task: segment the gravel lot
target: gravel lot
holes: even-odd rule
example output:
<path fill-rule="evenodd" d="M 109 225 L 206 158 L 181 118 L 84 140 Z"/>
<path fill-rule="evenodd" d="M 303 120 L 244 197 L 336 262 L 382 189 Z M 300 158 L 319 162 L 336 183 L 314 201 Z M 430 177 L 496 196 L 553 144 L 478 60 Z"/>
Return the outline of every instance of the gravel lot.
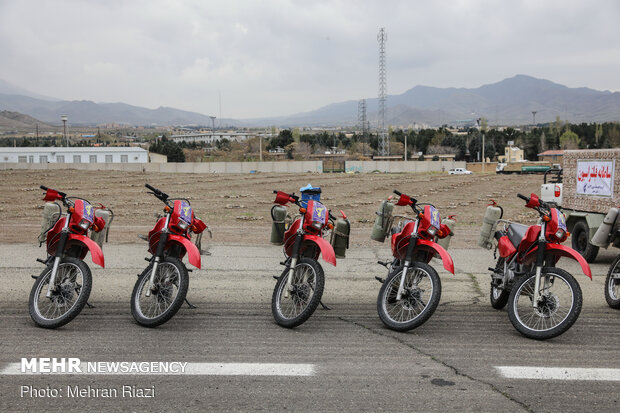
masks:
<path fill-rule="evenodd" d="M 269 212 L 274 199 L 273 189 L 299 193 L 299 188 L 310 183 L 323 189 L 322 201 L 333 211 L 342 210 L 348 215 L 352 225 L 352 245 L 374 245 L 369 236 L 379 202 L 397 189 L 416 198 L 421 202 L 429 202 L 438 207 L 442 216 L 456 215 L 457 225 L 453 242 L 456 247 L 474 246 L 483 214 L 489 199 L 494 198 L 506 209 L 505 217 L 526 223 L 535 221 L 537 214 L 523 207 L 523 202 L 516 197 L 517 191 L 526 194 L 540 191 L 541 176 L 479 174 L 460 176 L 434 173 L 428 174 L 262 174 L 208 174 L 127 173 L 116 171 L 88 171 L 66 170 L 61 173 L 45 171 L 9 170 L 0 172 L 0 188 L 6 200 L 0 208 L 0 230 L 3 242 L 34 242 L 39 233 L 43 203 L 41 185 L 51 187 L 75 196 L 84 197 L 94 204 L 101 203 L 113 209 L 115 215 L 110 234 L 109 242 L 136 242 L 136 235 L 146 233 L 155 224 L 154 214 L 161 210 L 161 202 L 147 194 L 143 184 L 148 183 L 171 195 L 190 199 L 196 215 L 206 221 L 214 231 L 213 243 L 254 244 L 268 242 L 271 222 Z M 396 208 L 395 213 L 403 214 L 410 211 L 404 208 Z"/>

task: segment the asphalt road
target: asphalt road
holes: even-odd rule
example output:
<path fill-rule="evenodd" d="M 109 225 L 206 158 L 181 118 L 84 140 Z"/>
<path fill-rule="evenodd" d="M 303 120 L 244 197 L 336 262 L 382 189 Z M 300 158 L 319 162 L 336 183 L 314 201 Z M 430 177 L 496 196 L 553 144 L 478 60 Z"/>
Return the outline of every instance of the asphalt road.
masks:
<path fill-rule="evenodd" d="M 590 281 L 573 262 L 562 259 L 559 265 L 575 275 L 584 293 L 584 306 L 579 320 L 566 334 L 545 342 L 532 341 L 515 332 L 505 312 L 492 309 L 488 302 L 489 276 L 485 269 L 493 264 L 492 253 L 478 249 L 451 249 L 458 274 L 446 274 L 439 261 L 432 263 L 442 276 L 442 295 L 440 307 L 426 324 L 408 333 L 397 333 L 384 328 L 376 313 L 376 298 L 380 285 L 373 277 L 385 273 L 375 260 L 389 257 L 388 244 L 350 250 L 346 259 L 339 260 L 337 269 L 323 262 L 327 278 L 324 301 L 332 310 L 319 309 L 307 323 L 291 331 L 279 327 L 273 322 L 270 309 L 271 295 L 282 257 L 280 247 L 220 245 L 211 247 L 212 256 L 203 257 L 203 270 L 192 271 L 188 297 L 198 309 L 182 308 L 170 322 L 156 329 L 144 329 L 133 322 L 128 303 L 137 274 L 145 267 L 145 244 L 105 245 L 106 269 L 97 268 L 86 258 L 93 272 L 94 285 L 90 301 L 96 308 L 87 308 L 67 326 L 52 331 L 35 327 L 27 312 L 27 299 L 33 280 L 29 277 L 42 269 L 34 259 L 43 255 L 43 250 L 24 244 L 0 244 L 0 371 L 26 357 L 78 357 L 84 361 L 155 361 L 205 363 L 244 363 L 238 375 L 0 375 L 0 411 L 44 410 L 53 411 L 101 411 L 224 410 L 313 411 L 464 411 L 488 412 L 543 411 L 579 412 L 587 410 L 617 412 L 620 408 L 618 380 L 545 380 L 504 378 L 496 366 L 512 366 L 620 369 L 620 312 L 607 307 L 603 294 L 604 277 L 617 250 L 603 251 L 593 266 L 594 280 Z M 284 363 L 311 367 L 307 375 L 256 375 L 256 363 Z M 118 397 L 68 397 L 67 386 L 119 389 Z M 122 397 L 121 386 L 155 389 L 154 398 Z M 62 397 L 31 397 L 28 385 L 35 389 L 58 388 Z"/>

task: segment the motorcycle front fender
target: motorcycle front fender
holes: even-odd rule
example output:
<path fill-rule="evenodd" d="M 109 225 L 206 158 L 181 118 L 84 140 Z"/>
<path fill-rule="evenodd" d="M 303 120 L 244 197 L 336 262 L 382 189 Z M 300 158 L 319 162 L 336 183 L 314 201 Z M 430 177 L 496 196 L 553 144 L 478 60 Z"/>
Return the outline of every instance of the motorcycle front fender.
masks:
<path fill-rule="evenodd" d="M 573 249 L 564 245 L 548 243 L 545 247 L 545 255 L 551 255 L 555 256 L 559 258 L 564 257 L 570 258 L 576 260 L 580 265 L 584 274 L 592 279 L 591 269 L 590 269 L 589 265 L 582 255 Z M 524 259 L 525 264 L 526 263 L 536 262 L 536 252 L 539 247 L 535 247 L 528 253 Z"/>
<path fill-rule="evenodd" d="M 197 247 L 188 239 L 184 237 L 174 234 L 169 234 L 166 247 L 171 243 L 178 243 L 184 248 L 188 255 L 188 260 L 190 264 L 199 269 L 201 269 L 201 257 Z"/>
<path fill-rule="evenodd" d="M 305 234 L 302 243 L 310 242 L 314 242 L 319 248 L 323 257 L 323 260 L 335 266 L 336 266 L 336 258 L 334 250 L 330 243 L 321 237 L 315 235 L 311 235 Z"/>
<path fill-rule="evenodd" d="M 81 244 L 85 248 L 90 251 L 93 263 L 105 268 L 104 257 L 102 250 L 97 243 L 88 237 L 82 235 L 74 234 L 70 234 L 68 238 L 67 243 L 66 249 L 76 244 Z"/>
<path fill-rule="evenodd" d="M 444 268 L 451 273 L 455 275 L 453 261 L 449 253 L 442 247 L 436 243 L 428 240 L 418 239 L 415 246 L 416 249 L 429 249 L 433 252 L 439 254 L 442 260 Z"/>

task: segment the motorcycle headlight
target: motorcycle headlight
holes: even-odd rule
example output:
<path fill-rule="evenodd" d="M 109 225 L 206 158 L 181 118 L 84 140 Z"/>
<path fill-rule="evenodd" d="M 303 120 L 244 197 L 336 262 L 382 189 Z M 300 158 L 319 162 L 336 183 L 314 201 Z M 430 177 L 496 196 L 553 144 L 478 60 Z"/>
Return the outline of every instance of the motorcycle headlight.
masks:
<path fill-rule="evenodd" d="M 323 222 L 319 221 L 313 221 L 311 226 L 318 230 L 320 230 L 323 226 Z"/>
<path fill-rule="evenodd" d="M 82 219 L 79 224 L 79 228 L 80 226 L 83 230 L 87 230 L 91 224 L 87 219 Z"/>
<path fill-rule="evenodd" d="M 560 228 L 556 231 L 555 236 L 558 240 L 562 240 L 565 236 L 566 234 L 565 230 Z"/>
<path fill-rule="evenodd" d="M 182 219 L 179 219 L 179 222 L 177 224 L 178 227 L 184 231 L 188 228 L 189 225 L 190 224 Z"/>
<path fill-rule="evenodd" d="M 436 233 L 437 232 L 437 228 L 431 225 L 428 229 L 427 232 L 432 236 L 434 236 Z"/>

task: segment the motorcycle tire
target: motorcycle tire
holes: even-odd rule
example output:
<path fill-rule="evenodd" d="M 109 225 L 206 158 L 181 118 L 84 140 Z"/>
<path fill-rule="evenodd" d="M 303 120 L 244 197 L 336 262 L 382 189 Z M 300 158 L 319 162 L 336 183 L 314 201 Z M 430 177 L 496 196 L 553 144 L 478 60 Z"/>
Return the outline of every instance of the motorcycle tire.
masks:
<path fill-rule="evenodd" d="M 184 264 L 177 258 L 165 257 L 158 266 L 150 296 L 145 295 L 151 275 L 153 264 L 149 265 L 139 276 L 132 293 L 131 302 L 131 312 L 137 323 L 146 327 L 156 327 L 170 320 L 178 311 L 186 298 L 189 282 L 188 272 Z"/>
<path fill-rule="evenodd" d="M 403 270 L 403 266 L 398 267 L 391 271 L 387 278 L 383 283 L 378 295 L 377 306 L 379 317 L 386 327 L 396 331 L 404 332 L 418 327 L 426 322 L 432 315 L 438 306 L 441 295 L 441 282 L 436 270 L 426 263 L 415 262 L 409 267 L 405 280 L 405 286 L 401 300 L 396 300 Z M 421 289 L 420 282 L 425 282 Z"/>
<path fill-rule="evenodd" d="M 588 263 L 593 263 L 599 251 L 599 247 L 593 245 L 589 242 L 590 238 L 589 233 L 589 226 L 585 220 L 581 220 L 575 224 L 572 231 L 571 242 L 572 248 L 581 254 Z"/>
<path fill-rule="evenodd" d="M 605 282 L 605 298 L 610 308 L 620 309 L 620 255 L 618 255 L 612 263 L 608 272 Z"/>
<path fill-rule="evenodd" d="M 496 309 L 503 309 L 506 305 L 509 299 L 510 291 L 504 288 L 499 288 L 495 286 L 491 283 L 490 290 L 490 302 L 492 307 Z M 500 257 L 497 262 L 495 269 L 503 272 L 504 268 L 504 258 Z"/>
<path fill-rule="evenodd" d="M 511 291 L 508 303 L 508 310 L 509 318 L 516 330 L 526 337 L 537 340 L 544 340 L 559 336 L 568 330 L 575 322 L 579 316 L 582 306 L 582 292 L 578 283 L 570 273 L 555 267 L 543 267 L 541 273 L 541 287 L 542 293 L 537 309 L 532 306 L 535 281 L 535 274 L 531 273 L 520 277 L 516 279 Z M 544 292 L 545 277 L 549 277 L 550 287 Z"/>
<path fill-rule="evenodd" d="M 272 297 L 272 314 L 277 324 L 286 328 L 294 328 L 304 323 L 313 313 L 321 300 L 324 289 L 325 278 L 323 269 L 317 261 L 313 259 L 305 257 L 301 257 L 295 266 L 292 283 L 292 291 L 289 292 L 289 297 L 285 297 L 285 291 L 289 274 L 288 269 L 284 271 L 278 279 Z"/>
<path fill-rule="evenodd" d="M 29 312 L 33 321 L 40 327 L 51 329 L 65 325 L 75 318 L 81 311 L 86 304 L 92 288 L 92 278 L 90 270 L 84 261 L 73 257 L 64 257 L 58 267 L 55 282 L 58 287 L 57 291 L 53 292 L 50 298 L 46 297 L 52 270 L 52 265 L 45 268 L 37 278 L 31 290 L 29 298 Z"/>

